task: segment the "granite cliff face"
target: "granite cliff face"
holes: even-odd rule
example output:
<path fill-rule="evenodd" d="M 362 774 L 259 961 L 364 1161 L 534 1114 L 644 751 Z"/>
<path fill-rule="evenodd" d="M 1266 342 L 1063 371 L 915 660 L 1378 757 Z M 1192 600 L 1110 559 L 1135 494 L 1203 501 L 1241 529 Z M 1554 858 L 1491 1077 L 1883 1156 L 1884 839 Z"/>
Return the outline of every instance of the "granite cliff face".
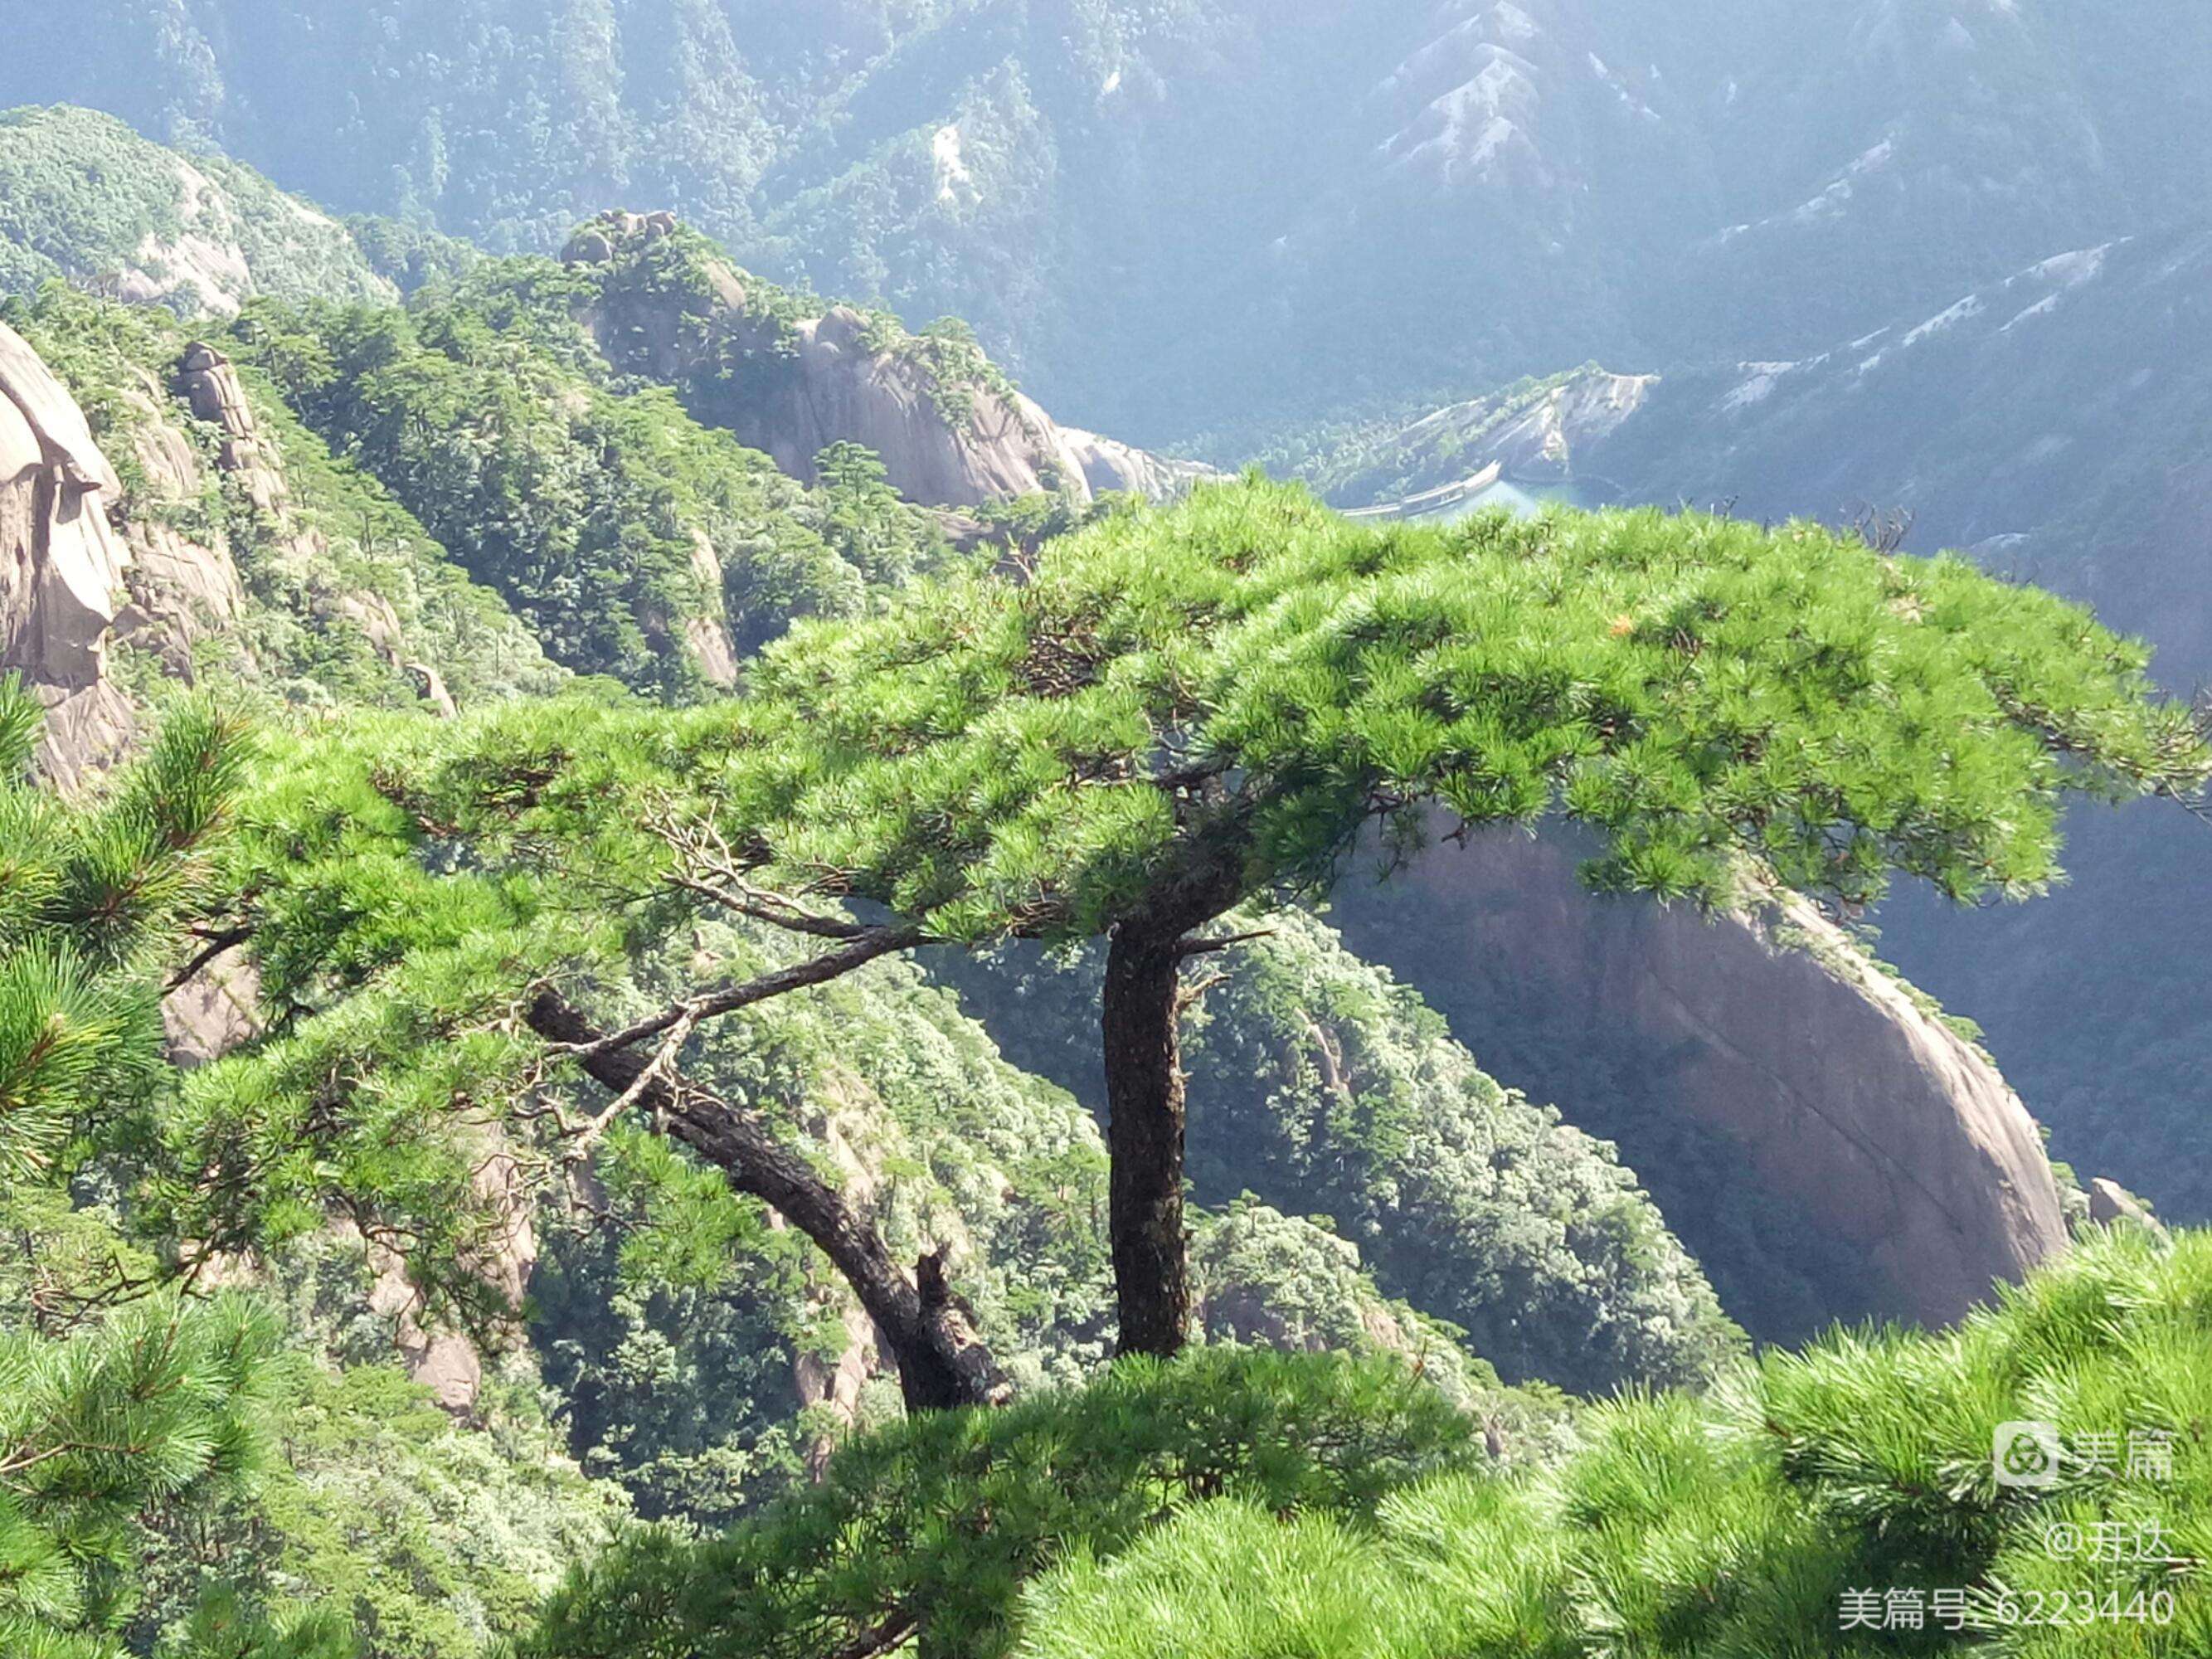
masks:
<path fill-rule="evenodd" d="M 563 251 L 567 264 L 602 278 L 585 320 L 600 349 L 617 368 L 674 385 L 695 416 L 772 457 L 784 471 L 812 484 L 818 454 L 836 442 L 860 443 L 880 456 L 890 483 L 913 502 L 962 508 L 1041 492 L 1065 492 L 1085 502 L 1108 490 L 1168 497 L 1211 469 L 1160 458 L 1088 432 L 1062 427 L 999 374 L 970 343 L 949 349 L 844 305 L 812 315 L 793 315 L 793 297 L 736 269 L 664 213 L 605 215 L 579 230 Z"/>
<path fill-rule="evenodd" d="M 123 592 L 129 555 L 108 522 L 106 509 L 121 494 L 118 477 L 97 446 L 75 400 L 20 336 L 0 323 L 0 669 L 18 671 L 50 710 L 40 763 L 65 786 L 118 750 L 132 729 L 129 703 L 106 678 L 107 654 Z"/>
<path fill-rule="evenodd" d="M 1571 1121 L 1616 1140 L 1737 1315 L 1759 1336 L 1776 1339 L 1832 1318 L 1895 1317 L 1944 1324 L 2064 1245 L 2059 1195 L 2034 1122 L 1992 1063 L 1808 904 L 1785 901 L 1759 915 L 1717 917 L 1588 894 L 1576 873 L 1583 851 L 1565 834 L 1508 831 L 1437 846 L 1389 883 L 1340 888 L 1335 918 L 1352 947 L 1419 984 L 1495 1076 L 1559 1105 Z M 1753 1237 L 1754 1207 L 1778 1224 Z"/>
<path fill-rule="evenodd" d="M 168 675 L 191 679 L 199 646 L 234 635 L 248 608 L 243 582 L 228 540 L 204 526 L 185 526 L 161 504 L 200 500 L 220 473 L 238 477 L 246 498 L 262 510 L 275 514 L 285 500 L 273 459 L 261 453 L 242 395 L 233 385 L 218 392 L 206 362 L 195 372 L 180 368 L 178 383 L 194 418 L 209 422 L 222 434 L 213 453 L 194 442 L 172 388 L 142 372 L 121 390 L 134 415 L 128 441 L 141 479 L 143 496 L 122 522 L 131 555 L 131 603 L 118 619 L 122 635 L 156 653 Z M 197 345 L 188 357 L 212 356 Z"/>

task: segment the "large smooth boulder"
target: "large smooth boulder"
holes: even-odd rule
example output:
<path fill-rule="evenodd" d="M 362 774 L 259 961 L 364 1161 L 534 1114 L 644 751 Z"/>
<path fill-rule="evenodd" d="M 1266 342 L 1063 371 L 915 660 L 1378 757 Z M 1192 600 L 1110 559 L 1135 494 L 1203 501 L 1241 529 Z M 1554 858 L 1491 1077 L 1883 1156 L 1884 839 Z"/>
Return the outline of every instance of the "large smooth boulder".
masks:
<path fill-rule="evenodd" d="M 1761 1337 L 1795 1337 L 1827 1319 L 1881 1317 L 1947 1324 L 2065 1245 L 2060 1199 L 2037 1125 L 1989 1058 L 1810 904 L 1785 895 L 1756 913 L 1706 918 L 1686 908 L 1590 895 L 1577 875 L 1589 848 L 1566 832 L 1505 830 L 1438 844 L 1387 882 L 1342 885 L 1334 916 L 1352 946 L 1419 986 L 1492 1075 L 1559 1106 L 1570 1120 L 1616 1140 L 1737 1315 Z"/>

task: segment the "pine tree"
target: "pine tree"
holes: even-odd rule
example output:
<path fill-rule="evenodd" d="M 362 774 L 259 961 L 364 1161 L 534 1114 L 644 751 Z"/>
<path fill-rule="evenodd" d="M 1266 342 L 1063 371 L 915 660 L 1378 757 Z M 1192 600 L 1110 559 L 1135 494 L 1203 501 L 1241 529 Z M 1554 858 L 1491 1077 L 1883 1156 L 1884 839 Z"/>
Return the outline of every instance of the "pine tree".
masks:
<path fill-rule="evenodd" d="M 274 804 L 250 884 L 259 956 L 302 988 L 295 1081 L 252 1085 L 283 1097 L 360 1060 L 349 1045 L 373 1030 L 388 1035 L 352 1127 L 365 1154 L 402 1100 L 483 1099 L 426 1040 L 495 1042 L 507 1082 L 542 1085 L 547 1065 L 581 1068 L 612 1097 L 568 1129 L 587 1139 L 632 1108 L 793 1217 L 834 1258 L 888 1334 L 913 1406 L 988 1397 L 991 1371 L 960 1338 L 934 1264 L 897 1268 L 866 1222 L 750 1113 L 686 1080 L 684 1047 L 700 1026 L 929 943 L 1108 939 L 1103 1011 L 1113 1161 L 1110 1228 L 1124 1352 L 1172 1352 L 1188 1325 L 1177 1029 L 1187 961 L 1219 948 L 1213 924 L 1233 909 L 1319 891 L 1372 827 L 1403 854 L 1437 830 L 1567 816 L 1605 838 L 1593 885 L 1711 905 L 1776 884 L 1856 908 L 1902 872 L 1960 900 L 2033 895 L 2057 878 L 2057 814 L 2069 794 L 2181 794 L 2203 782 L 2208 750 L 2187 710 L 2158 702 L 2144 675 L 2148 650 L 2106 631 L 2081 608 L 1947 560 L 1899 558 L 1823 530 L 1645 513 L 1480 518 L 1451 528 L 1354 526 L 1292 489 L 1255 482 L 1201 490 L 1175 509 L 1119 514 L 1051 546 L 1020 583 L 974 574 L 921 584 L 877 617 L 805 627 L 753 666 L 743 698 L 682 713 L 573 702 L 513 710 L 424 737 L 386 724 L 319 741 Z M 808 944 L 813 953 L 761 975 L 692 983 L 670 1001 L 604 1018 L 588 1007 L 635 952 L 664 953 L 669 927 L 702 906 Z M 508 991 L 453 994 L 465 963 L 505 974 Z"/>
<path fill-rule="evenodd" d="M 282 1336 L 269 1313 L 237 1297 L 196 1304 L 168 1295 L 142 1301 L 64 1340 L 24 1332 L 0 1335 L 0 1651 L 101 1659 L 121 1653 L 113 1633 L 134 1610 L 136 1569 L 145 1544 L 137 1518 L 154 1505 L 176 1510 L 209 1502 L 252 1469 L 261 1443 L 257 1418 L 268 1409 L 271 1365 Z M 227 1603 L 201 1609 L 179 1658 L 337 1659 L 352 1650 L 342 1626 L 304 1613 L 280 1614 L 275 1621 Z"/>
<path fill-rule="evenodd" d="M 148 752 L 88 805 L 68 805 L 32 781 L 28 767 L 45 720 L 40 705 L 14 678 L 0 682 L 0 1176 L 62 1180 L 96 1149 L 126 1145 L 163 1076 L 159 1000 L 162 975 L 179 950 L 178 927 L 205 886 L 210 843 L 222 828 L 243 767 L 242 732 L 207 702 L 185 702 L 166 723 Z"/>

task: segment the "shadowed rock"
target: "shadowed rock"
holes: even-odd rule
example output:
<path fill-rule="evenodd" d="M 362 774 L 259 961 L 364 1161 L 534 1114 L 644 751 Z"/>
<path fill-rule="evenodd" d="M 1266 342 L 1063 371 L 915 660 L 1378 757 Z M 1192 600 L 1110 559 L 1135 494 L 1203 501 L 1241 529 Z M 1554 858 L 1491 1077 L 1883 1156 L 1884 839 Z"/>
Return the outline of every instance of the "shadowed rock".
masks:
<path fill-rule="evenodd" d="M 1334 916 L 1350 945 L 1420 987 L 1493 1075 L 1559 1105 L 1570 1120 L 1619 1141 L 1677 1231 L 1712 1274 L 1730 1310 L 1759 1336 L 1777 1340 L 1832 1318 L 1893 1317 L 1945 1324 L 2064 1246 L 2059 1195 L 2035 1123 L 1989 1059 L 1807 902 L 1785 897 L 1758 915 L 1703 918 L 1687 908 L 1590 895 L 1576 873 L 1586 849 L 1562 831 L 1532 839 L 1510 830 L 1434 848 L 1389 883 L 1340 887 Z M 1747 1258 L 1741 1220 L 1755 1206 L 1776 1218 L 1760 1242 L 1768 1259 Z M 1803 1293 L 1787 1311 L 1761 1309 L 1766 1275 L 1802 1282 Z M 1686 1157 L 1686 1125 L 1702 1161 Z"/>

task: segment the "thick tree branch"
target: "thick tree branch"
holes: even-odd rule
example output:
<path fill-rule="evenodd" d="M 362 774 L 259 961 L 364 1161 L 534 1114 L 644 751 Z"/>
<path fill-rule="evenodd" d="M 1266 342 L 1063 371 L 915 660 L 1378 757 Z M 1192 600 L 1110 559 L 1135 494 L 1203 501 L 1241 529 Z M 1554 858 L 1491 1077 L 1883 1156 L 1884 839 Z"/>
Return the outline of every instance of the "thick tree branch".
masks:
<path fill-rule="evenodd" d="M 722 1170 L 733 1188 L 769 1203 L 824 1251 L 868 1313 L 898 1367 L 903 1395 L 910 1411 L 998 1403 L 1009 1392 L 1003 1376 L 942 1286 L 941 1262 L 923 1261 L 920 1285 L 898 1267 L 871 1221 L 860 1215 L 798 1154 L 780 1143 L 755 1115 L 684 1078 L 672 1063 L 642 1058 L 606 1036 L 556 989 L 539 989 L 523 1013 L 531 1030 L 579 1060 L 586 1073 L 617 1096 L 650 1110 L 665 1133 Z"/>

